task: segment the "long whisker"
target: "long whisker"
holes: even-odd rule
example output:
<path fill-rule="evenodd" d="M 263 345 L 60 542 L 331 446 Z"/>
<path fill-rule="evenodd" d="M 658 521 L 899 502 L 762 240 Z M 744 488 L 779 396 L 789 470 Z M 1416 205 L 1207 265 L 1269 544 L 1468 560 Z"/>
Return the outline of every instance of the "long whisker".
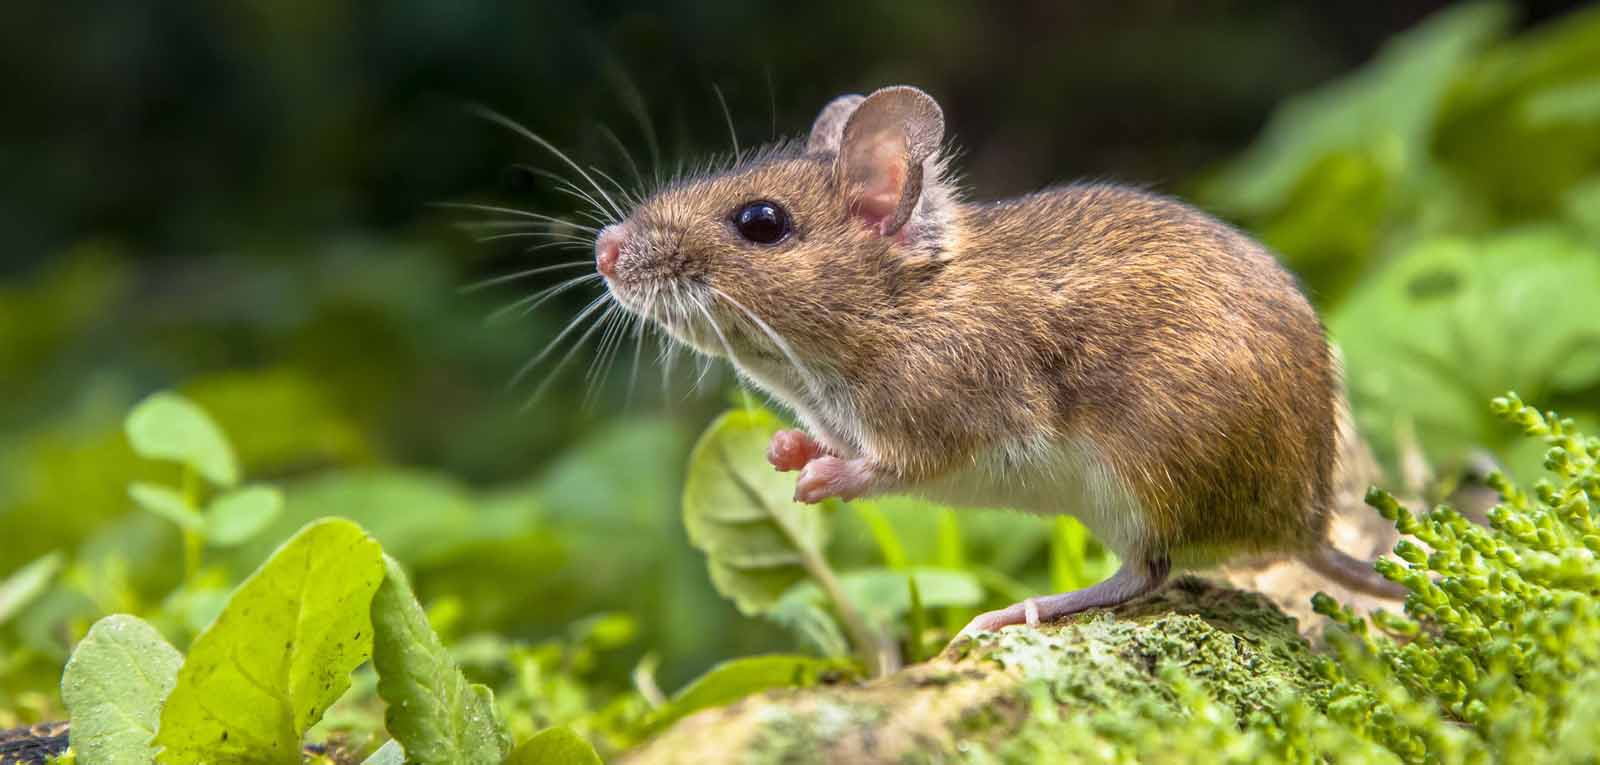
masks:
<path fill-rule="evenodd" d="M 582 260 L 546 266 L 524 270 L 490 278 L 465 286 L 458 291 L 463 294 L 473 293 L 489 287 L 514 281 L 552 271 L 591 265 L 592 261 Z"/>
<path fill-rule="evenodd" d="M 523 315 L 527 315 L 533 311 L 540 305 L 562 293 L 587 282 L 600 280 L 604 277 L 597 273 L 591 273 L 567 280 L 520 299 L 494 312 L 486 319 L 486 323 L 494 323 L 509 314 L 520 310 Z"/>
<path fill-rule="evenodd" d="M 750 310 L 718 288 L 710 285 L 706 285 L 711 292 L 737 309 L 776 345 L 803 380 L 814 396 L 822 397 L 823 393 L 818 376 L 801 361 L 789 343 L 779 334 Z"/>
<path fill-rule="evenodd" d="M 580 224 L 567 219 L 532 212 L 513 208 L 472 203 L 452 202 L 434 202 L 429 205 L 438 208 L 467 210 L 480 212 L 506 214 L 526 218 L 560 226 L 565 226 L 584 230 L 594 233 L 598 233 L 598 229 Z"/>
<path fill-rule="evenodd" d="M 541 231 L 518 231 L 477 237 L 476 241 L 480 243 L 509 239 L 523 239 L 527 238 L 552 240 L 559 242 L 587 246 L 592 246 L 592 239 L 559 232 Z"/>
<path fill-rule="evenodd" d="M 661 184 L 661 153 L 656 131 L 641 93 L 625 70 L 612 58 L 608 56 L 605 60 L 604 71 L 611 81 L 625 108 L 635 120 L 646 142 L 653 175 L 657 185 Z"/>
<path fill-rule="evenodd" d="M 713 84 L 712 88 L 721 106 L 729 132 L 735 158 L 735 164 L 742 162 L 742 153 L 740 149 L 737 133 L 735 129 L 729 108 L 721 90 L 717 85 Z"/>
<path fill-rule="evenodd" d="M 521 367 L 511 381 L 511 385 L 515 386 L 536 366 L 558 348 L 562 340 L 569 336 L 586 319 L 605 306 L 610 299 L 608 292 L 596 298 L 573 318 L 542 350 Z"/>
<path fill-rule="evenodd" d="M 638 186 L 642 189 L 647 185 L 638 165 L 619 137 L 608 126 L 601 124 L 599 128 L 602 134 L 612 145 L 628 166 Z"/>
<path fill-rule="evenodd" d="M 538 401 L 565 366 L 571 361 L 574 356 L 603 324 L 604 317 L 599 321 L 593 322 L 590 328 L 581 335 L 561 358 L 523 406 L 524 412 Z M 602 296 L 601 300 L 609 300 L 609 294 Z M 610 310 L 617 310 L 617 306 L 613 303 Z"/>
<path fill-rule="evenodd" d="M 625 217 L 622 211 L 597 182 L 577 163 L 551 143 L 515 121 L 487 107 L 477 106 L 473 109 L 479 116 L 494 122 L 527 138 L 546 150 L 569 166 L 588 182 L 601 197 L 607 201 L 618 219 Z"/>

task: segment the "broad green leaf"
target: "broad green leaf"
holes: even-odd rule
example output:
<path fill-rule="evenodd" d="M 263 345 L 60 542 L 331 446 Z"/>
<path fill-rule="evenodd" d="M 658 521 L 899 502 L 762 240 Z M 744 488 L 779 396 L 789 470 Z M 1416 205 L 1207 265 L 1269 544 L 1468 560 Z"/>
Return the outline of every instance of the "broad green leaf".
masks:
<path fill-rule="evenodd" d="M 492 694 L 485 686 L 469 684 L 427 621 L 426 614 L 414 596 L 399 564 L 384 556 L 385 577 L 371 603 L 374 638 L 373 662 L 379 677 L 378 692 L 388 705 L 385 717 L 389 734 L 402 744 L 410 762 L 422 765 L 452 765 L 456 763 L 497 763 L 507 750 L 505 735 L 496 719 Z"/>
<path fill-rule="evenodd" d="M 847 671 L 850 666 L 847 662 L 822 659 L 801 655 L 762 655 L 736 659 L 720 663 L 673 695 L 667 704 L 653 711 L 646 723 L 647 730 L 657 730 L 698 711 L 728 704 L 756 693 L 777 688 L 807 687 L 830 675 Z"/>
<path fill-rule="evenodd" d="M 372 641 L 370 603 L 385 574 L 379 545 L 358 526 L 341 518 L 313 522 L 283 545 L 237 589 L 216 621 L 196 638 L 162 712 L 157 742 L 163 748 L 158 761 L 167 765 L 299 763 L 303 734 L 321 715 L 349 686 L 351 672 L 369 657 Z"/>
<path fill-rule="evenodd" d="M 202 531 L 206 524 L 205 519 L 191 507 L 180 493 L 168 487 L 142 482 L 136 482 L 129 485 L 128 490 L 129 497 L 144 510 L 168 520 L 189 531 Z"/>
<path fill-rule="evenodd" d="M 46 591 L 50 584 L 63 567 L 65 558 L 61 552 L 52 552 L 28 563 L 0 583 L 0 625 L 4 625 L 15 615 Z"/>
<path fill-rule="evenodd" d="M 70 744 L 81 762 L 99 765 L 148 765 L 157 753 L 153 742 L 163 702 L 174 686 L 183 658 L 153 627 L 134 616 L 118 614 L 99 619 L 75 649 L 64 670 L 61 686 L 62 698 L 70 714 Z"/>
<path fill-rule="evenodd" d="M 209 504 L 204 519 L 207 541 L 213 545 L 230 546 L 244 542 L 258 533 L 274 519 L 283 507 L 283 496 L 277 489 L 265 486 L 253 485 L 233 490 L 217 497 Z"/>
<path fill-rule="evenodd" d="M 404 750 L 397 741 L 391 740 L 384 744 L 363 761 L 362 765 L 407 765 Z"/>
<path fill-rule="evenodd" d="M 794 475 L 776 472 L 765 460 L 768 439 L 779 428 L 777 419 L 764 410 L 735 410 L 722 415 L 703 435 L 691 453 L 684 491 L 683 511 L 690 542 L 706 554 L 713 584 L 721 594 L 732 599 L 743 614 L 756 614 L 768 610 L 785 591 L 807 576 L 809 568 L 820 564 L 828 527 L 820 510 L 793 501 Z"/>
<path fill-rule="evenodd" d="M 923 606 L 931 608 L 976 606 L 982 602 L 984 591 L 976 576 L 966 571 L 928 568 L 907 570 L 874 568 L 843 573 L 839 577 L 840 586 L 852 603 L 858 604 L 866 618 L 878 629 L 899 629 L 901 617 L 909 613 L 912 606 L 907 580 L 914 577 Z M 820 607 L 828 602 L 825 594 L 814 582 L 806 581 L 797 584 L 780 599 L 773 613 L 783 615 L 780 619 L 802 611 L 802 602 Z"/>
<path fill-rule="evenodd" d="M 230 488 L 238 482 L 238 470 L 233 450 L 220 429 L 202 409 L 182 396 L 167 391 L 152 395 L 135 406 L 125 422 L 125 430 L 135 452 L 146 458 L 177 461 L 190 467 L 214 484 Z"/>
<path fill-rule="evenodd" d="M 519 746 L 506 761 L 506 765 L 602 765 L 602 761 L 590 743 L 567 726 L 559 726 L 543 730 Z"/>
<path fill-rule="evenodd" d="M 1426 452 L 1435 459 L 1445 460 L 1473 446 L 1507 446 L 1507 430 L 1498 426 L 1481 403 L 1498 391 L 1514 388 L 1531 400 L 1544 400 L 1554 395 L 1581 393 L 1600 383 L 1600 328 L 1591 297 L 1600 293 L 1600 248 L 1562 229 L 1528 229 L 1484 238 L 1444 238 L 1422 241 L 1364 284 L 1329 320 L 1331 332 L 1345 353 L 1348 384 L 1355 413 L 1375 447 L 1392 458 L 1395 419 L 1410 418 Z"/>

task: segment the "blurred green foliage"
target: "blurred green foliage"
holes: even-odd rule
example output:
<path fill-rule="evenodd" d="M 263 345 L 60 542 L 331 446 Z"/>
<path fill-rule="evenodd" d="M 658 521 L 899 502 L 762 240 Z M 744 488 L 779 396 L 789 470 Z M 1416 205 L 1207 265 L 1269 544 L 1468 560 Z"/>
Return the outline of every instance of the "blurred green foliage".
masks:
<path fill-rule="evenodd" d="M 743 65 L 766 37 L 718 46 L 687 32 L 678 40 L 625 13 L 605 41 L 622 59 L 604 64 L 520 44 L 518 30 L 549 30 L 583 12 L 540 5 L 502 27 L 469 3 L 457 11 L 291 13 L 262 5 L 255 21 L 229 17 L 226 39 L 247 38 L 250 66 L 218 70 L 244 84 L 210 115 L 177 108 L 153 129 L 211 136 L 186 163 L 175 141 L 123 152 L 154 179 L 150 194 L 128 194 L 120 165 L 99 199 L 78 178 L 39 186 L 79 194 L 61 209 L 0 222 L 50 249 L 0 283 L 0 624 L 0 726 L 62 714 L 56 687 L 70 650 L 104 614 L 140 614 L 184 652 L 238 583 L 299 528 L 332 514 L 355 520 L 408 569 L 429 620 L 469 679 L 491 685 L 516 741 L 565 725 L 609 752 L 630 743 L 652 704 L 702 698 L 688 680 L 735 656 L 802 650 L 836 661 L 861 648 L 840 605 L 852 602 L 875 639 L 915 659 L 982 608 L 1098 580 L 1116 565 L 1079 527 L 1000 512 L 957 513 L 894 497 L 833 508 L 815 544 L 834 586 L 786 575 L 742 616 L 684 528 L 685 469 L 694 437 L 721 405 L 719 371 L 696 387 L 696 368 L 629 384 L 632 348 L 590 381 L 587 354 L 523 412 L 530 386 L 504 385 L 582 303 L 575 299 L 486 327 L 482 319 L 525 292 L 522 285 L 462 294 L 460 286 L 524 262 L 466 241 L 420 211 L 424 202 L 480 193 L 510 156 L 484 147 L 491 133 L 424 99 L 352 98 L 361 68 L 329 61 L 343 35 L 371 31 L 372 75 L 482 101 L 579 140 L 580 157 L 604 157 L 582 120 L 631 110 L 627 71 L 638 72 L 638 107 L 657 116 L 668 156 L 698 148 L 687 134 L 721 136 L 721 114 L 657 101 L 695 76 L 630 60 L 689 47 Z M 1600 8 L 1585 8 L 1525 30 L 1502 4 L 1454 6 L 1387 44 L 1368 66 L 1283 103 L 1254 145 L 1183 186 L 1190 197 L 1265 239 L 1301 277 L 1342 348 L 1358 420 L 1383 457 L 1394 461 L 1412 435 L 1439 465 L 1485 447 L 1526 476 L 1546 457 L 1542 446 L 1506 437 L 1480 403 L 1510 387 L 1592 424 L 1600 412 Z M 1050 181 L 1041 170 L 1190 176 L 1251 125 L 1249 109 L 1333 73 L 1341 62 L 1283 18 L 1150 22 L 1149 30 L 1189 25 L 1232 54 L 1191 70 L 1135 25 L 1072 49 L 1067 72 L 985 54 L 963 64 L 948 48 L 978 50 L 999 23 L 984 14 L 936 3 L 909 26 L 881 2 L 862 11 L 920 57 L 891 66 L 856 15 L 818 14 L 861 70 L 846 77 L 783 69 L 770 117 L 782 129 L 798 128 L 833 90 L 869 88 L 888 76 L 939 80 L 979 191 L 1012 191 Z M 194 468 L 146 459 L 124 431 L 124 416 L 151 391 L 176 385 L 225 432 L 239 475 L 282 491 L 282 508 L 237 510 L 245 527 L 186 541 L 181 512 L 145 513 L 128 486 L 166 487 L 182 499 Z M 313 734 L 378 732 L 375 678 L 367 668 Z M 1158 106 L 1185 117 L 1151 121 L 1155 149 L 1116 142 L 1144 108 L 1110 92 L 1143 78 L 1173 92 Z M 70 135 L 27 158 L 27 140 L 4 147 L 26 172 L 46 156 L 70 170 L 105 158 Z M 754 86 L 731 89 L 744 133 L 768 131 Z M 981 95 L 1014 73 L 1017 110 L 986 118 Z M 1117 69 L 1117 46 L 1143 41 L 1156 70 Z M 1215 103 L 1174 106 L 1196 84 L 1228 83 Z M 200 514 L 230 481 L 218 474 L 182 507 Z M 559 213 L 559 195 L 512 190 L 513 203 Z M 250 193 L 234 193 L 218 168 L 248 167 Z M 51 76 L 116 79 L 110 64 Z M 412 41 L 451 41 L 407 64 Z M 685 11 L 667 29 L 695 31 L 706 20 Z M 319 170 L 370 184 L 321 186 Z M 163 194 L 177 213 L 140 219 Z M 764 10 L 727 10 L 734 21 L 765 21 Z M 247 126 L 272 113 L 270 141 Z M 273 104 L 274 87 L 293 93 L 293 109 Z M 461 146 L 457 165 L 428 160 Z M 1100 104 L 1124 123 L 1094 123 Z"/>

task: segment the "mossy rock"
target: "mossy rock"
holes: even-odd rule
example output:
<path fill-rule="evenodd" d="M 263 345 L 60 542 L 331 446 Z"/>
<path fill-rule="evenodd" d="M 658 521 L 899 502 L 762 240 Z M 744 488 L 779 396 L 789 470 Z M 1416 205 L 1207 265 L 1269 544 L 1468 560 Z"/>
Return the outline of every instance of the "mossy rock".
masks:
<path fill-rule="evenodd" d="M 1241 720 L 1267 709 L 1289 688 L 1317 699 L 1328 692 L 1311 647 L 1297 632 L 1296 623 L 1264 597 L 1194 578 L 1184 578 L 1160 592 L 1113 610 L 1095 611 L 1058 624 L 985 633 L 952 645 L 942 656 L 869 683 L 765 693 L 691 716 L 631 753 L 624 761 L 636 765 L 656 763 L 940 762 L 959 758 L 970 752 L 999 746 L 1026 724 L 1043 696 L 1062 718 L 1127 715 L 1152 706 L 1176 709 L 1180 703 L 1169 679 L 1174 668 Z"/>

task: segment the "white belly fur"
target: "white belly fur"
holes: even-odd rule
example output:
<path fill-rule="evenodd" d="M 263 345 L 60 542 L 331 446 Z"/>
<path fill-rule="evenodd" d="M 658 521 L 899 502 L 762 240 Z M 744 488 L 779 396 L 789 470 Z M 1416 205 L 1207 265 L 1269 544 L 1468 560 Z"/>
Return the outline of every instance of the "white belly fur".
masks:
<path fill-rule="evenodd" d="M 1101 543 L 1125 559 L 1149 549 L 1150 531 L 1136 498 L 1103 458 L 1093 442 L 1079 438 L 1038 449 L 1001 449 L 980 457 L 972 467 L 906 490 L 940 503 L 963 507 L 1009 508 L 1041 515 L 1069 514 L 1082 521 Z"/>

